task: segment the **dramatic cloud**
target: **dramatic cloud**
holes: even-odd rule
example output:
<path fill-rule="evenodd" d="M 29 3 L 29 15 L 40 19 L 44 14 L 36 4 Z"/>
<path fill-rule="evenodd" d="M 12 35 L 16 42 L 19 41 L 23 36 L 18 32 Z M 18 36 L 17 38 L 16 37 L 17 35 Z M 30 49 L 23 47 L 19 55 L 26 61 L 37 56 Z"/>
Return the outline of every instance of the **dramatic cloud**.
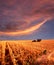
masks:
<path fill-rule="evenodd" d="M 17 35 L 23 35 L 24 34 L 24 35 L 33 32 L 35 30 L 39 29 L 43 24 L 47 22 L 47 20 L 50 20 L 50 18 L 45 19 L 44 21 L 42 21 L 42 22 L 34 26 L 33 26 L 27 29 L 19 31 L 18 28 L 17 31 L 14 31 L 14 32 L 13 31 L 8 33 L 8 32 L 5 32 L 4 34 L 8 34 L 8 35 L 16 35 L 17 34 Z M 9 27 L 9 24 L 6 26 L 6 30 L 12 30 L 15 29 L 16 30 L 15 28 L 17 28 L 13 26 L 13 23 L 12 26 L 10 25 L 10 27 Z M 3 32 L 1 32 L 1 35 Z M 14 24 L 15 25 L 15 24 Z M 13 27 L 12 26 L 13 26 Z"/>
<path fill-rule="evenodd" d="M 15 21 L 11 22 L 13 21 L 9 22 L 3 23 L 5 22 L 1 23 L 0 24 L 0 31 L 3 32 L 14 32 L 18 30 L 24 29 L 24 27 L 26 23 L 27 22 L 22 21 L 14 22 Z"/>
<path fill-rule="evenodd" d="M 14 35 L 19 34 L 17 35 L 22 34 L 20 35 L 30 33 L 37 29 L 40 29 L 38 28 L 44 24 L 42 24 L 43 22 L 41 21 L 45 20 L 44 21 L 49 19 L 47 18 L 54 18 L 54 0 L 0 0 L 0 34 L 13 34 Z"/>

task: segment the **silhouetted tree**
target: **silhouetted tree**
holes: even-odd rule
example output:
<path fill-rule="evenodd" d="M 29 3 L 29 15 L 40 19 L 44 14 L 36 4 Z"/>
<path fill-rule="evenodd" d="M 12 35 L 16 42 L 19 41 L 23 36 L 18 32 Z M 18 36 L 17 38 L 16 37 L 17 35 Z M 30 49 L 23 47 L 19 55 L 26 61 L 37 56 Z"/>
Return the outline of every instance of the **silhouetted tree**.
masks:
<path fill-rule="evenodd" d="M 36 40 L 32 40 L 32 42 L 36 42 Z"/>
<path fill-rule="evenodd" d="M 37 42 L 40 42 L 41 40 L 42 39 L 37 39 Z"/>

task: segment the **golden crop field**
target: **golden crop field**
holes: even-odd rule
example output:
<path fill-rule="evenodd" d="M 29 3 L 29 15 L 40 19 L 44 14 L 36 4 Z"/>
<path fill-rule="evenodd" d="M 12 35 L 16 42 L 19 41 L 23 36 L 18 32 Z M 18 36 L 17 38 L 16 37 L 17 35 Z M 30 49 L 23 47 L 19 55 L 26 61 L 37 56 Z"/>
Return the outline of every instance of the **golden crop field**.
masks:
<path fill-rule="evenodd" d="M 2 40 L 0 42 L 0 65 L 54 65 L 54 40 L 41 40 L 40 42 L 36 41 L 38 42 L 32 42 L 32 40 L 18 40 L 12 41 L 14 40 L 10 41 L 12 40 L 4 40 L 6 41 Z"/>

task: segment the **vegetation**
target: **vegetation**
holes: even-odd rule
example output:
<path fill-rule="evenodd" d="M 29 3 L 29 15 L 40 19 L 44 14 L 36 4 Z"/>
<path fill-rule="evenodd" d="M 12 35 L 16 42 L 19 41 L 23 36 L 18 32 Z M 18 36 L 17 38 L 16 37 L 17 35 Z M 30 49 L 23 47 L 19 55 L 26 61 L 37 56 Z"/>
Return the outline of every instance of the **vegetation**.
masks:
<path fill-rule="evenodd" d="M 32 40 L 32 42 L 40 42 L 41 40 L 42 39 L 38 39 L 36 40 Z"/>
<path fill-rule="evenodd" d="M 36 40 L 32 40 L 32 42 L 36 42 Z"/>
<path fill-rule="evenodd" d="M 37 39 L 37 42 L 40 42 L 41 40 L 42 39 Z"/>
<path fill-rule="evenodd" d="M 52 50 L 54 49 L 54 44 L 49 45 L 47 42 L 46 44 L 42 42 L 41 42 L 42 44 L 40 44 L 40 43 L 36 44 L 36 43 L 33 44 L 33 43 L 30 43 L 30 42 L 29 43 L 28 42 L 8 41 L 6 42 L 5 41 L 4 42 L 2 41 L 0 42 L 0 65 L 47 65 L 48 64 L 48 65 L 54 65 L 54 60 L 51 59 L 51 60 L 49 60 L 50 58 L 48 57 L 49 55 L 48 54 L 52 53 Z M 51 52 L 50 53 L 48 53 L 51 50 Z M 49 47 L 47 47 L 48 45 Z M 45 44 L 45 45 L 44 44 Z M 48 51 L 48 52 L 47 51 Z"/>
<path fill-rule="evenodd" d="M 44 49 L 43 54 L 47 54 L 47 50 L 45 50 Z"/>

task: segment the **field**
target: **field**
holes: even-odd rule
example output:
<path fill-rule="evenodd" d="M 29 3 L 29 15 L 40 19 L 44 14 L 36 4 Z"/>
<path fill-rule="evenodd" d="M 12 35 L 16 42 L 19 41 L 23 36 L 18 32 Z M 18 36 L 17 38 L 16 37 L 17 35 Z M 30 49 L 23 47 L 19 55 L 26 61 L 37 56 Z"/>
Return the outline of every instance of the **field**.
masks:
<path fill-rule="evenodd" d="M 54 65 L 54 40 L 42 40 L 39 42 L 32 42 L 32 40 L 18 40 L 12 41 L 14 40 L 10 41 L 12 40 L 4 40 L 6 41 L 2 40 L 0 42 L 0 65 Z"/>

